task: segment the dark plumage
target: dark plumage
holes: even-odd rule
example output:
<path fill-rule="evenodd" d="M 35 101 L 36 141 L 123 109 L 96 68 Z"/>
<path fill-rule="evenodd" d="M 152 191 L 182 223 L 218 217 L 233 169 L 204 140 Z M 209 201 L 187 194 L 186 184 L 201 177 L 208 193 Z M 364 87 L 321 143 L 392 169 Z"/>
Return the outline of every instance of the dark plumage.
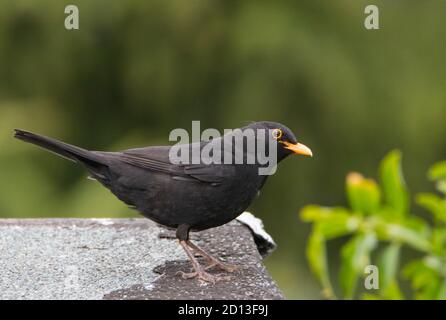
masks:
<path fill-rule="evenodd" d="M 263 166 L 257 162 L 253 164 L 172 164 L 169 158 L 170 146 L 157 146 L 127 150 L 120 152 L 89 151 L 57 140 L 22 130 L 15 129 L 15 138 L 38 145 L 70 160 L 84 165 L 91 175 L 125 203 L 135 208 L 145 216 L 165 226 L 177 229 L 177 236 L 193 264 L 195 272 L 182 275 L 188 277 L 198 276 L 201 280 L 212 281 L 220 279 L 207 273 L 197 262 L 191 251 L 195 251 L 207 259 L 211 266 L 217 266 L 227 271 L 234 271 L 233 267 L 222 263 L 206 253 L 188 240 L 189 230 L 202 230 L 222 225 L 234 219 L 249 206 L 269 176 L 259 175 L 258 169 Z M 270 122 L 256 122 L 242 128 L 242 132 L 247 129 L 267 129 L 265 145 L 266 150 L 271 139 L 277 140 L 277 161 L 279 162 L 292 153 L 311 155 L 311 151 L 303 145 L 299 144 L 290 129 L 278 123 Z M 222 142 L 223 137 L 191 144 L 188 147 L 192 155 L 192 149 L 201 148 Z M 230 157 L 234 158 L 234 150 L 229 150 Z M 243 154 L 246 161 L 247 151 L 244 147 Z M 224 158 L 223 148 L 220 159 Z M 272 131 L 276 136 L 270 136 Z M 282 134 L 277 138 L 279 132 Z"/>

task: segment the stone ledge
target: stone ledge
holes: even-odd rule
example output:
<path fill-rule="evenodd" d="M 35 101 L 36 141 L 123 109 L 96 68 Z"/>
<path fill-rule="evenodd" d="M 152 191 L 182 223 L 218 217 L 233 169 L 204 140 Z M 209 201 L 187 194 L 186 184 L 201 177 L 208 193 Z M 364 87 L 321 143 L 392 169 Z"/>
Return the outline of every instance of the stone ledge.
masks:
<path fill-rule="evenodd" d="M 2 271 L 0 278 L 0 299 L 283 299 L 283 296 L 265 269 L 250 230 L 239 222 L 234 221 L 224 226 L 197 233 L 191 233 L 192 240 L 213 254 L 231 263 L 243 264 L 249 267 L 232 275 L 233 280 L 214 284 L 203 283 L 197 280 L 185 280 L 175 274 L 178 270 L 190 271 L 190 263 L 170 231 L 158 226 L 147 219 L 0 219 L 0 267 Z"/>

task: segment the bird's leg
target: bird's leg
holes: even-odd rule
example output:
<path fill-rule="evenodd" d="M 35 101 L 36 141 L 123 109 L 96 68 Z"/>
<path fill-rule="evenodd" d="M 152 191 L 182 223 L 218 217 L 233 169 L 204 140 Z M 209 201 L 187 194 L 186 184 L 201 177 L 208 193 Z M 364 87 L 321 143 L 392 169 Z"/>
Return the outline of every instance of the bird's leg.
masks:
<path fill-rule="evenodd" d="M 187 240 L 186 243 L 189 247 L 205 258 L 208 262 L 208 264 L 205 268 L 205 270 L 212 269 L 210 268 L 216 267 L 220 268 L 222 270 L 227 272 L 231 272 L 231 273 L 241 268 L 240 266 L 228 264 L 221 261 L 208 253 L 193 243 L 189 240 Z"/>
<path fill-rule="evenodd" d="M 195 257 L 191 248 L 189 247 L 187 238 L 188 238 L 189 227 L 185 226 L 180 226 L 177 230 L 177 235 L 180 244 L 183 248 L 188 256 L 193 266 L 194 272 L 188 273 L 181 271 L 177 272 L 185 279 L 188 279 L 196 277 L 201 280 L 214 283 L 221 280 L 228 280 L 228 277 L 222 277 L 217 275 L 213 275 L 207 272 L 199 263 Z"/>
<path fill-rule="evenodd" d="M 182 271 L 177 272 L 185 279 L 188 279 L 196 277 L 201 280 L 203 280 L 209 282 L 216 282 L 217 279 L 218 278 L 206 272 L 204 268 L 199 264 L 197 260 L 194 256 L 192 251 L 184 240 L 180 240 L 180 244 L 183 248 L 188 256 L 192 264 L 194 271 L 195 272 L 186 273 Z"/>

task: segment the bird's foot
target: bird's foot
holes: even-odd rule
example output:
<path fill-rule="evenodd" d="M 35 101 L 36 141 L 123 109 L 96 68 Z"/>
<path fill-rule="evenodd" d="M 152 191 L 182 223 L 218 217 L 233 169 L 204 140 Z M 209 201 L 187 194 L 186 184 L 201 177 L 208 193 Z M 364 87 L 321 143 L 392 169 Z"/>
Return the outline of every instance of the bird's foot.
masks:
<path fill-rule="evenodd" d="M 182 271 L 176 272 L 184 279 L 189 279 L 196 278 L 203 281 L 213 283 L 215 283 L 219 281 L 228 281 L 232 278 L 228 276 L 214 275 L 213 275 L 209 273 L 204 270 L 198 270 L 200 271 L 196 271 L 188 273 Z"/>
<path fill-rule="evenodd" d="M 204 270 L 208 270 L 212 268 L 216 267 L 223 271 L 225 271 L 230 273 L 246 268 L 243 266 L 228 264 L 223 262 L 217 258 L 211 255 L 190 241 L 187 241 L 187 245 L 193 250 L 200 255 L 207 261 L 207 265 Z"/>
<path fill-rule="evenodd" d="M 229 264 L 216 260 L 212 260 L 212 262 L 205 267 L 205 270 L 208 270 L 213 268 L 216 267 L 221 270 L 224 271 L 231 273 L 238 271 L 245 268 L 244 266 L 238 265 Z"/>

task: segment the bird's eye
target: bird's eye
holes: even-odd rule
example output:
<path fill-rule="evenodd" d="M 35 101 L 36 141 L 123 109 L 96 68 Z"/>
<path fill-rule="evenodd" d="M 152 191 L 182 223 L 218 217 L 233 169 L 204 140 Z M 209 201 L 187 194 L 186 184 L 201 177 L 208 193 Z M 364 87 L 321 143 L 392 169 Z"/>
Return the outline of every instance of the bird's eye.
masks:
<path fill-rule="evenodd" d="M 280 129 L 274 129 L 272 132 L 272 137 L 277 140 L 281 138 L 283 134 L 282 130 Z"/>

